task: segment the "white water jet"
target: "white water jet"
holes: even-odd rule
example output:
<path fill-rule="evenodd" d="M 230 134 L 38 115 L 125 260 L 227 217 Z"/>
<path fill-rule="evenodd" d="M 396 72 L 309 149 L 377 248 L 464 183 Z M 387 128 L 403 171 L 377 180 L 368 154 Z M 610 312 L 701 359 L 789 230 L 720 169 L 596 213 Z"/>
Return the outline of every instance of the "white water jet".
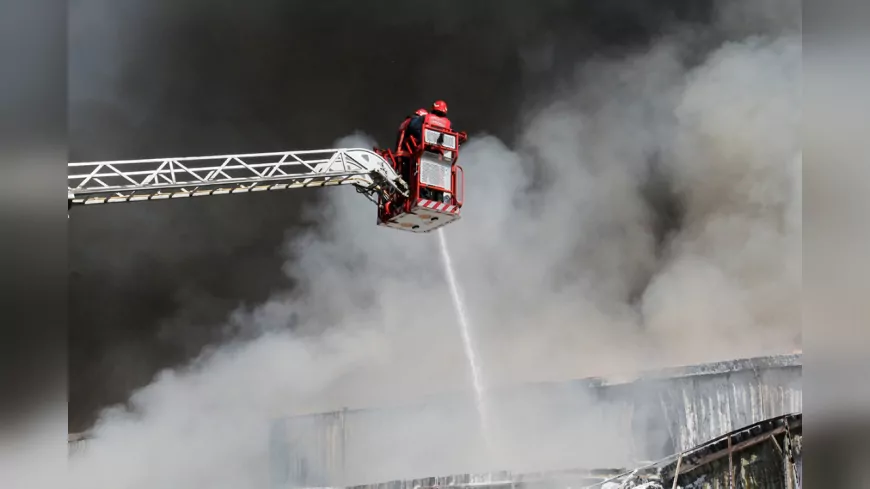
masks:
<path fill-rule="evenodd" d="M 462 293 L 455 275 L 445 235 L 442 228 L 438 230 L 441 254 L 446 276 L 450 289 L 454 308 L 460 328 L 465 354 L 470 367 L 475 394 L 476 408 L 480 422 L 482 435 L 486 445 L 488 458 L 493 456 L 493 447 L 490 437 L 490 431 L 488 423 L 488 417 L 484 399 L 484 390 L 481 370 L 470 331 L 470 322 L 462 298 Z"/>

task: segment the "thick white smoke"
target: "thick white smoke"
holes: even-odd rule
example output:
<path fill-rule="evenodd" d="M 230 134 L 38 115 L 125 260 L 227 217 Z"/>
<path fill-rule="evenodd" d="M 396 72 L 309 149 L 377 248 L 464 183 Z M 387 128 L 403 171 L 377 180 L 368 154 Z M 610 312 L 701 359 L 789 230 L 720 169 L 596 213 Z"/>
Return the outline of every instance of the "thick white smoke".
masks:
<path fill-rule="evenodd" d="M 530 116 L 516 149 L 492 137 L 474 134 L 461 155 L 467 186 L 464 218 L 446 230 L 475 331 L 488 386 L 530 381 L 564 379 L 665 365 L 788 351 L 800 346 L 801 149 L 799 140 L 801 51 L 800 32 L 786 30 L 772 37 L 754 37 L 724 44 L 687 69 L 681 60 L 685 46 L 680 40 L 664 40 L 648 51 L 622 60 L 590 62 L 578 67 L 575 91 Z M 281 415 L 410 402 L 430 394 L 468 389 L 468 372 L 433 236 L 408 235 L 375 227 L 375 209 L 349 189 L 333 189 L 327 207 L 310 210 L 327 224 L 321 232 L 288 240 L 288 250 L 302 259 L 287 262 L 286 273 L 302 283 L 301 292 L 276 294 L 272 301 L 232 317 L 235 326 L 260 332 L 258 339 L 218 348 L 182 371 L 166 372 L 130 399 L 130 410 L 109 410 L 102 418 L 86 451 L 71 460 L 71 480 L 76 488 L 208 488 L 269 487 L 269 419 Z M 522 439 L 536 459 L 509 453 L 505 462 L 548 465 L 547 454 L 565 453 L 563 433 L 582 423 L 588 449 L 574 447 L 573 461 L 585 456 L 593 463 L 626 450 L 624 443 L 596 435 L 586 412 L 549 411 L 538 399 L 510 408 L 529 417 L 548 411 L 539 428 L 523 427 Z M 366 467 L 371 477 L 424 476 L 469 468 L 441 463 L 438 453 L 464 448 L 445 446 L 444 433 L 460 419 L 436 415 L 409 435 L 419 445 L 431 444 L 431 453 L 390 465 Z M 371 146 L 364 136 L 352 136 L 339 144 Z M 376 446 L 378 433 L 359 435 L 356 442 Z M 290 332 L 286 327 L 291 318 L 301 326 Z M 671 227 L 661 224 L 671 208 Z"/>

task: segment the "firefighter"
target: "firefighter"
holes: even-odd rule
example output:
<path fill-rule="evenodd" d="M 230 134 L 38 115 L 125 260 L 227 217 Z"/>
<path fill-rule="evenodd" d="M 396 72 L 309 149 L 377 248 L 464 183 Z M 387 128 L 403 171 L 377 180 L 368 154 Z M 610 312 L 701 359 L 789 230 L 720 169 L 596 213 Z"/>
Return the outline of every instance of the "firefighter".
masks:
<path fill-rule="evenodd" d="M 412 124 L 422 127 L 422 120 L 428 115 L 428 111 L 423 108 L 419 108 L 412 116 L 408 116 L 400 126 L 397 136 L 396 149 L 397 153 L 401 153 L 406 143 L 407 136 L 411 133 L 409 130 Z M 398 156 L 396 160 L 398 173 L 406 182 L 410 181 L 408 158 L 407 156 Z M 420 129 L 418 129 L 417 141 L 419 144 L 419 137 Z"/>
<path fill-rule="evenodd" d="M 408 125 L 407 131 L 408 135 L 413 136 L 418 144 L 422 141 L 422 125 L 427 124 L 447 129 L 450 129 L 451 125 L 450 120 L 446 117 L 447 111 L 447 104 L 443 100 L 439 100 L 434 103 L 429 111 L 425 115 L 412 118 Z"/>
<path fill-rule="evenodd" d="M 424 121 L 427 124 L 447 129 L 451 129 L 451 123 L 447 116 L 447 104 L 442 100 L 437 100 L 432 106 Z"/>
<path fill-rule="evenodd" d="M 421 108 L 416 111 L 413 116 L 408 116 L 403 122 L 400 126 L 398 131 L 397 138 L 396 147 L 397 151 L 401 151 L 401 147 L 408 132 L 410 124 L 419 119 L 422 120 L 429 112 L 425 109 Z M 422 123 L 419 123 L 420 127 L 422 127 Z"/>

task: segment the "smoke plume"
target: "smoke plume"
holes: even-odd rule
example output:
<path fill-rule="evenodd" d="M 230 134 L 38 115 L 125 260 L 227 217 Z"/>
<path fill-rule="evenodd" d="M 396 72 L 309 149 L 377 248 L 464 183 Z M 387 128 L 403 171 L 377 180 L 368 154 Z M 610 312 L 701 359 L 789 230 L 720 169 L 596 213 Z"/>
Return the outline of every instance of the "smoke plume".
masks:
<path fill-rule="evenodd" d="M 467 304 L 488 387 L 534 381 L 567 379 L 670 365 L 790 351 L 800 346 L 801 227 L 800 32 L 790 21 L 774 22 L 782 10 L 758 8 L 724 11 L 720 38 L 687 27 L 661 39 L 647 49 L 618 58 L 589 59 L 577 65 L 572 84 L 523 117 L 521 137 L 512 146 L 490 135 L 472 134 L 461 155 L 467 186 L 462 220 L 445 229 Z M 254 307 L 239 309 L 228 322 L 244 339 L 209 350 L 185 368 L 165 372 L 130 398 L 127 406 L 103 413 L 88 449 L 70 462 L 73 488 L 206 488 L 267 487 L 269 474 L 268 422 L 272 417 L 354 407 L 399 405 L 432 395 L 468 390 L 468 373 L 434 237 L 403 234 L 374 226 L 375 210 L 349 189 L 335 189 L 306 211 L 325 225 L 287 240 L 284 273 L 297 287 Z M 506 444 L 503 469 L 515 469 L 521 461 L 538 467 L 565 464 L 562 435 L 582 423 L 587 443 L 571 452 L 572 459 L 604 464 L 625 454 L 626 446 L 582 418 L 593 410 L 561 412 L 536 399 L 514 399 L 505 420 L 547 414 L 548 421 L 513 432 L 502 424 L 504 438 L 522 438 L 523 443 Z M 406 435 L 413 445 L 429 445 L 429 452 L 390 465 L 373 451 L 366 474 L 374 479 L 475 469 L 472 452 L 465 466 L 451 465 L 438 456 L 460 423 L 474 424 L 462 415 L 433 415 Z M 372 146 L 370 137 L 357 134 L 336 142 L 341 146 Z M 361 433 L 354 442 L 377 448 L 379 433 Z M 757 12 L 760 30 L 735 21 Z"/>

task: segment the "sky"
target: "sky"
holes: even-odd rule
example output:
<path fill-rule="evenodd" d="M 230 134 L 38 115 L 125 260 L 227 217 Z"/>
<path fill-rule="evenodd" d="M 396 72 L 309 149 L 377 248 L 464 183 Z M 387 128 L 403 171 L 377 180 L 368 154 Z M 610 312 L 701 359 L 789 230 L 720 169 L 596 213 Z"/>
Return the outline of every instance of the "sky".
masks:
<path fill-rule="evenodd" d="M 311 3 L 150 2 L 96 1 L 72 3 L 70 90 L 72 159 L 118 158 L 389 144 L 403 116 L 435 99 L 447 100 L 454 125 L 470 133 L 459 157 L 467 178 L 463 219 L 445 230 L 487 388 L 624 373 L 643 369 L 794 351 L 800 347 L 802 152 L 799 135 L 801 55 L 800 4 L 789 0 L 703 2 L 522 2 L 439 3 L 439 13 L 422 4 Z M 73 487 L 260 487 L 267 472 L 266 424 L 274 416 L 393 404 L 470 389 L 468 370 L 435 239 L 377 228 L 374 209 L 348 188 L 77 209 L 70 222 L 70 430 L 92 427 L 96 439 L 72 465 Z M 553 464 L 569 437 L 588 441 L 571 457 L 593 465 L 621 459 L 629 449 L 586 418 L 595 405 L 565 411 L 556 399 L 516 397 L 494 433 L 506 441 L 499 461 L 506 470 L 529 459 L 530 447 L 540 465 Z M 448 460 L 412 443 L 400 470 L 427 475 L 472 466 L 480 459 Z M 412 423 L 418 438 L 439 446 L 456 438 L 467 420 L 435 412 L 426 424 Z M 397 469 L 377 460 L 357 459 L 376 478 L 397 476 Z M 513 421 L 544 412 L 548 422 L 520 428 Z M 352 438 L 363 447 L 384 439 L 359 433 Z"/>

